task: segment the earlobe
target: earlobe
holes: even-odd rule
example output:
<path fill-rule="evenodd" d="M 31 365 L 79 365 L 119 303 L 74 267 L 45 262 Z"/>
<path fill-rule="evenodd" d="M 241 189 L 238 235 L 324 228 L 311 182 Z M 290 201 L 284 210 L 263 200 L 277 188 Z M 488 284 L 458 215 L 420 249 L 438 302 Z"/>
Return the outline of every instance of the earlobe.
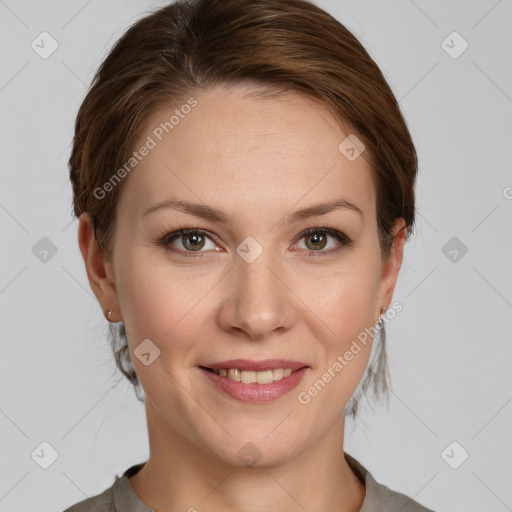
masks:
<path fill-rule="evenodd" d="M 80 249 L 85 266 L 88 279 L 92 290 L 99 302 L 103 312 L 110 310 L 114 311 L 119 311 L 119 307 L 117 294 L 113 272 L 112 262 L 107 259 L 102 248 L 100 248 L 95 238 L 94 231 L 91 218 L 87 213 L 83 213 L 79 218 L 78 241 Z M 108 317 L 108 321 L 113 321 L 114 312 Z"/>

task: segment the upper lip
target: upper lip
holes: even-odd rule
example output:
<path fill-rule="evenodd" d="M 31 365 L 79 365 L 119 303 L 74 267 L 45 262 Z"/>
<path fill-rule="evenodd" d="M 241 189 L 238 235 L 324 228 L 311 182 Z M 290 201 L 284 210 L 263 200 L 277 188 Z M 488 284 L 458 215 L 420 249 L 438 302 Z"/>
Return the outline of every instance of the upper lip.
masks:
<path fill-rule="evenodd" d="M 234 359 L 232 360 L 221 361 L 216 363 L 209 363 L 201 366 L 216 370 L 223 369 L 238 369 L 244 371 L 259 371 L 279 369 L 279 368 L 297 370 L 303 367 L 309 366 L 308 363 L 283 359 L 270 359 L 259 361 L 253 361 L 245 359 Z"/>

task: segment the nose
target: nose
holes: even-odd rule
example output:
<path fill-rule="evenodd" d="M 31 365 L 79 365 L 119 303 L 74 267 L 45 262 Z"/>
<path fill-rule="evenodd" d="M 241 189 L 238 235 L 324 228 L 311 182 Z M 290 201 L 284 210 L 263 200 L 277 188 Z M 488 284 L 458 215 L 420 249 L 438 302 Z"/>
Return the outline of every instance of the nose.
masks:
<path fill-rule="evenodd" d="M 254 340 L 263 340 L 272 337 L 281 332 L 285 332 L 291 328 L 295 320 L 295 311 L 293 305 L 293 294 L 290 288 L 282 265 L 277 265 L 272 260 L 271 255 L 264 251 L 256 260 L 249 263 L 242 258 L 237 256 L 232 270 L 226 277 L 223 290 L 224 299 L 221 303 L 219 311 L 219 321 L 223 330 Z"/>

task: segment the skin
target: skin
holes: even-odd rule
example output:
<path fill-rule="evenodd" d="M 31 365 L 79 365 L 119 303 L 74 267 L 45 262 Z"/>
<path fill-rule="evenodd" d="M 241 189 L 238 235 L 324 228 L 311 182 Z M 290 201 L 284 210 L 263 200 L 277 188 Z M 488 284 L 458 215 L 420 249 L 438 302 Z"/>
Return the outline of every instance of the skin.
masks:
<path fill-rule="evenodd" d="M 227 511 L 359 511 L 366 490 L 343 457 L 344 408 L 363 375 L 371 351 L 371 342 L 305 406 L 298 401 L 299 392 L 307 390 L 347 350 L 360 332 L 375 325 L 381 307 L 389 308 L 402 260 L 405 222 L 399 218 L 394 226 L 395 240 L 388 260 L 382 259 L 377 236 L 376 197 L 367 153 L 350 162 L 337 148 L 347 135 L 320 101 L 293 93 L 277 98 L 255 98 L 247 85 L 193 91 L 198 104 L 139 164 L 126 179 L 117 208 L 117 222 L 112 260 L 108 259 L 95 242 L 87 213 L 80 218 L 79 243 L 91 287 L 104 310 L 113 309 L 112 322 L 125 322 L 132 361 L 144 389 L 150 448 L 150 460 L 129 482 L 141 500 L 156 511 L 172 510 Z M 234 358 L 257 359 L 284 358 L 306 362 L 311 367 L 298 387 L 273 402 L 255 404 L 234 400 L 217 389 L 198 369 L 200 365 Z M 233 216 L 233 222 L 221 223 L 171 209 L 160 209 L 143 217 L 148 208 L 170 197 L 208 205 Z M 356 204 L 363 213 L 343 208 L 292 223 L 280 224 L 285 215 L 301 208 L 342 198 Z M 201 228 L 219 239 L 178 238 L 171 245 L 178 250 L 187 251 L 191 258 L 170 252 L 158 240 L 180 227 Z M 248 264 L 235 250 L 248 235 L 254 238 L 264 250 L 256 260 Z M 352 247 L 342 246 L 333 235 L 300 237 L 305 228 L 335 228 L 355 242 Z M 147 338 L 160 349 L 160 355 L 147 367 L 132 352 Z M 173 105 L 146 121 L 137 148 L 160 122 L 169 118 L 177 105 Z M 246 467 L 236 454 L 249 442 L 255 445 L 261 457 L 253 467 Z"/>

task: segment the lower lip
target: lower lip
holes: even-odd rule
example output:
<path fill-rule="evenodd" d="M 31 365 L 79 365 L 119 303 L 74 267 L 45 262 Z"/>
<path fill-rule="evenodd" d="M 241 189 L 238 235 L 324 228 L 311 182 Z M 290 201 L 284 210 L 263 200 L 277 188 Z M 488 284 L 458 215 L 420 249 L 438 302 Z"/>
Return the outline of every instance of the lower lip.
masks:
<path fill-rule="evenodd" d="M 274 401 L 287 393 L 296 387 L 301 381 L 310 367 L 305 367 L 295 372 L 292 372 L 289 376 L 267 384 L 251 383 L 247 384 L 229 379 L 228 377 L 223 377 L 211 371 L 200 368 L 203 373 L 222 391 L 234 399 L 247 402 L 258 403 Z"/>

